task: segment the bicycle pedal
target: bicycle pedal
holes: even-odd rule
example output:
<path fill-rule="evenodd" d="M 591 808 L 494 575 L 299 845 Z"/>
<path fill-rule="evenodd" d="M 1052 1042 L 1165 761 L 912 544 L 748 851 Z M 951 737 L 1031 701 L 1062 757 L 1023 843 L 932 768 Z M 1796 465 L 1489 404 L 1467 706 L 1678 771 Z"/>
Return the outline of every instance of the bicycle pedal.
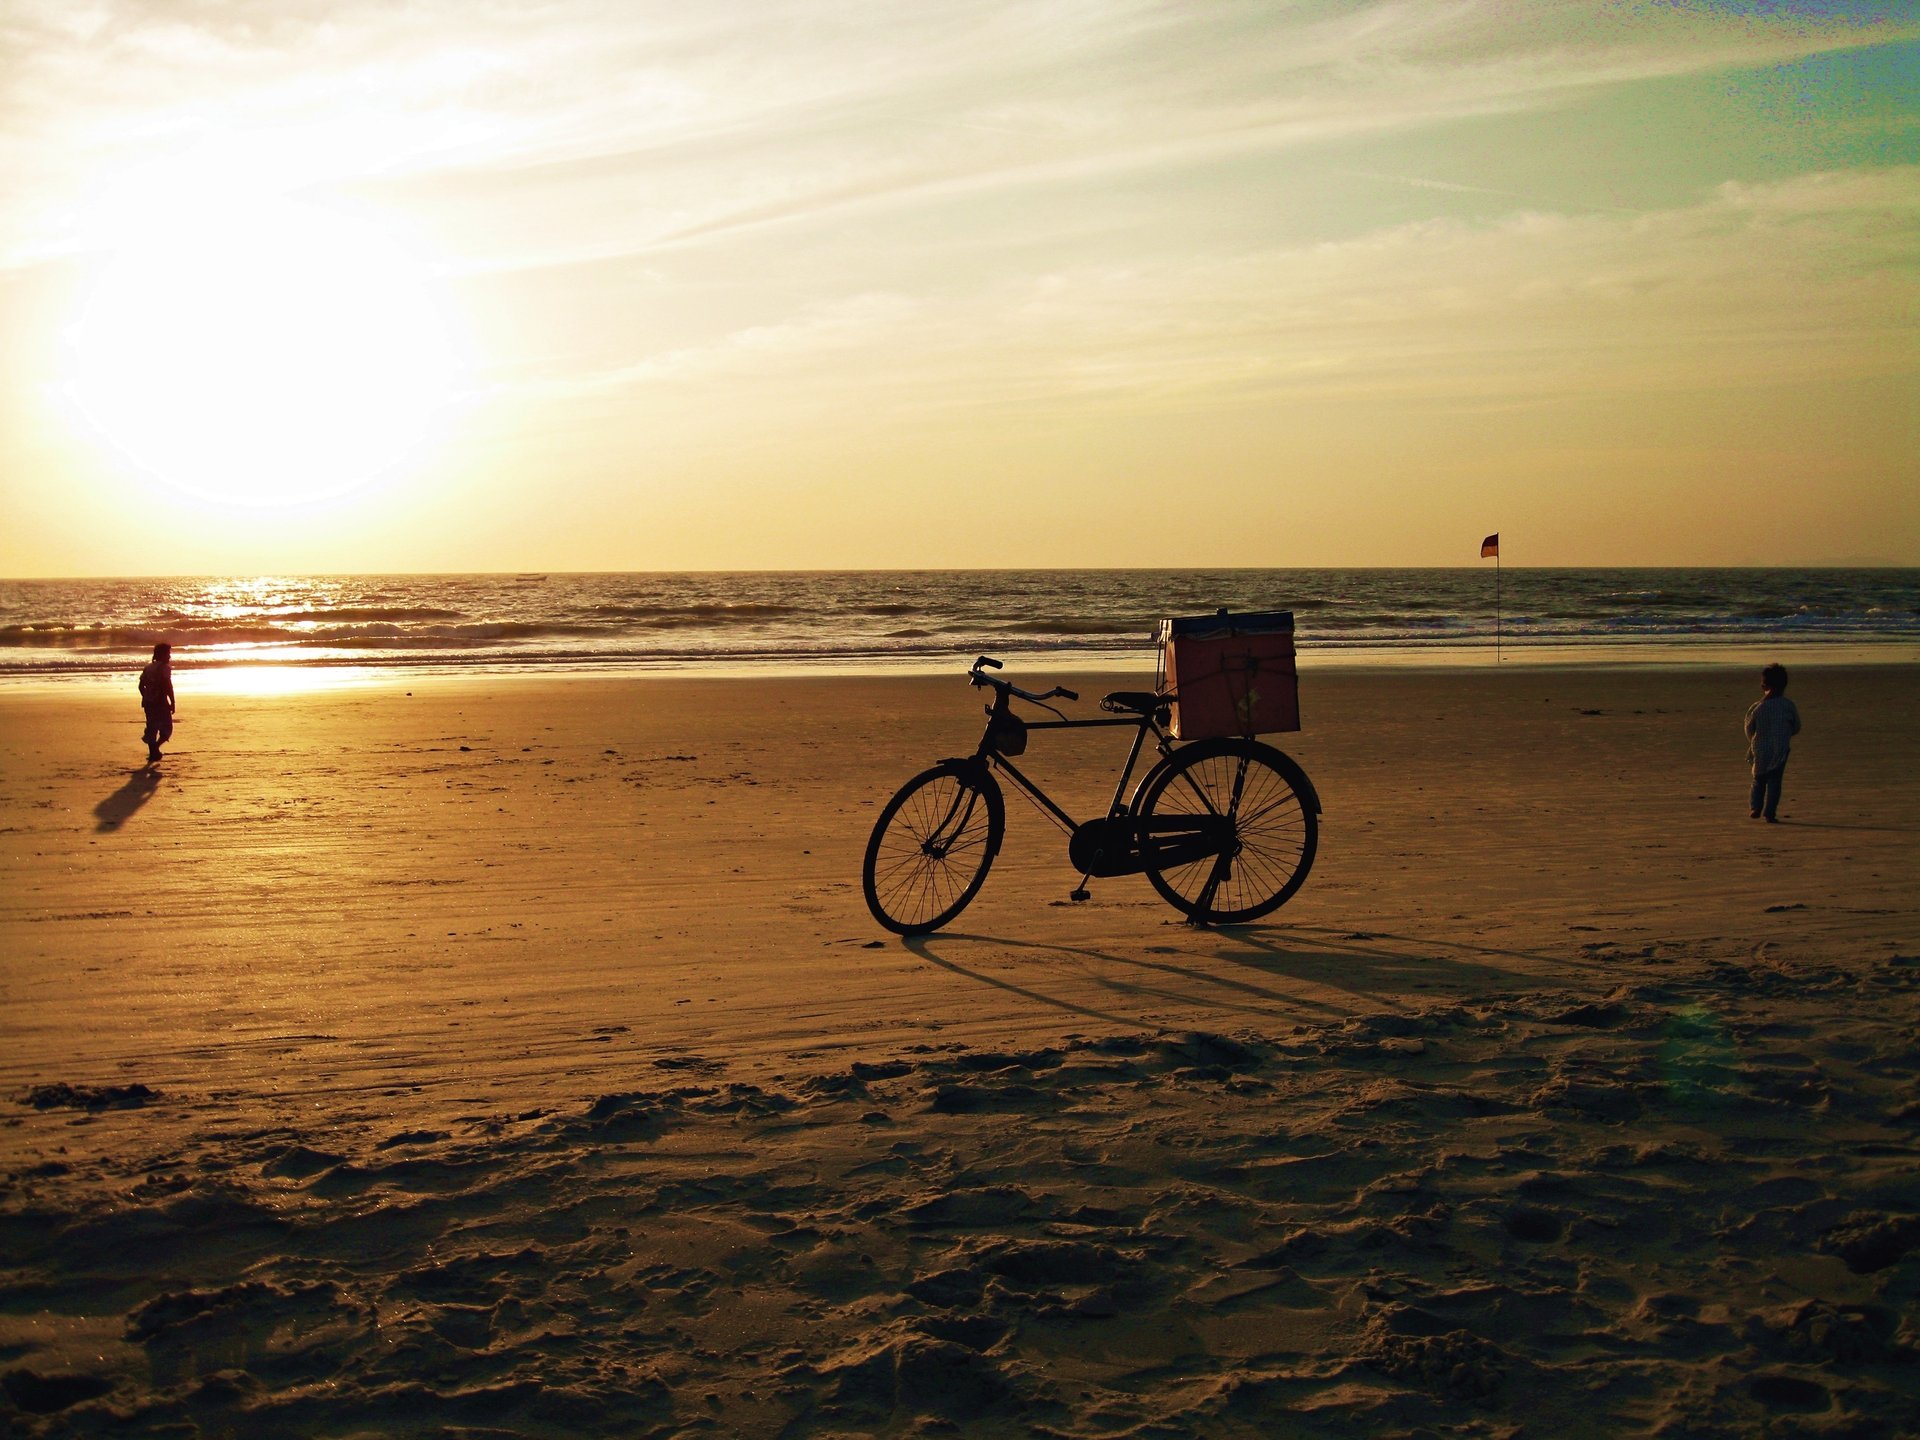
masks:
<path fill-rule="evenodd" d="M 1090 899 L 1090 891 L 1084 887 L 1077 887 L 1069 893 L 1069 899 L 1075 902 L 1083 902 Z"/>

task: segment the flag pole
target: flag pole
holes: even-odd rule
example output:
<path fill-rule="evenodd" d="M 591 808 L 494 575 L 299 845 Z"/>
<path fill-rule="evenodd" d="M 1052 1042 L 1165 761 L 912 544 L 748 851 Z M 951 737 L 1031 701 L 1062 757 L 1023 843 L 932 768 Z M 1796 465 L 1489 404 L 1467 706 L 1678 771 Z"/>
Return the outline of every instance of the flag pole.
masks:
<path fill-rule="evenodd" d="M 1496 647 L 1496 666 L 1502 662 L 1502 607 L 1499 532 L 1484 537 L 1480 550 L 1480 558 L 1484 559 L 1490 556 L 1496 560 L 1496 580 L 1495 609 L 1496 629 L 1495 633 Z"/>

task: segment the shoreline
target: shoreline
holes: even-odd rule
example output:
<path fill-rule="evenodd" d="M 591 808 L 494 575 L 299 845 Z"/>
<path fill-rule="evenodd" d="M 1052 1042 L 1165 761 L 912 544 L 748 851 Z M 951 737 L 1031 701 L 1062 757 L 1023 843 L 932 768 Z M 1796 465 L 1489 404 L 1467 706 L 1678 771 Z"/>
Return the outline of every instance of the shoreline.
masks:
<path fill-rule="evenodd" d="M 196 663 L 189 647 L 180 647 L 175 674 L 201 677 L 208 693 L 288 693 L 358 686 L 392 687 L 438 680 L 518 680 L 725 679 L 778 681 L 811 678 L 913 678 L 963 674 L 976 649 L 957 650 L 946 656 L 713 659 L 692 658 L 557 662 L 500 657 L 391 663 L 336 659 L 235 659 Z M 1873 668 L 1920 665 L 1920 645 L 1903 641 L 1791 641 L 1779 643 L 1717 641 L 1508 644 L 1496 661 L 1491 646 L 1302 646 L 1297 657 L 1301 673 L 1480 673 L 1576 671 L 1681 671 L 1749 668 L 1777 659 L 1790 667 Z M 1147 646 L 1138 651 L 1002 651 L 997 655 L 1015 672 L 1137 676 L 1154 670 L 1157 652 Z M 138 671 L 146 657 L 132 654 L 83 669 L 0 669 L 0 694 L 119 684 Z"/>

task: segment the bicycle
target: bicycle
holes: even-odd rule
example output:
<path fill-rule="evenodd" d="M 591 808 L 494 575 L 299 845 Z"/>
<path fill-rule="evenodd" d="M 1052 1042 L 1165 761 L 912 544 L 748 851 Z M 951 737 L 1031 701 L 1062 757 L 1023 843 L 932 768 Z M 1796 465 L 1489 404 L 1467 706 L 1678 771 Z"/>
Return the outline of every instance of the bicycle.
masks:
<path fill-rule="evenodd" d="M 1070 718 L 1049 701 L 1080 697 L 1061 686 L 1036 694 L 985 672 L 1004 668 L 997 659 L 981 655 L 968 670 L 970 685 L 994 689 L 982 736 L 972 756 L 945 759 L 908 781 L 882 810 L 865 851 L 862 883 L 869 908 L 883 927 L 906 936 L 930 933 L 951 922 L 976 897 L 1000 849 L 1005 829 L 1005 806 L 997 770 L 1069 835 L 1068 858 L 1082 877 L 1071 898 L 1085 900 L 1089 878 L 1143 873 L 1160 895 L 1197 925 L 1237 924 L 1263 917 L 1290 899 L 1305 880 L 1315 857 L 1320 804 L 1311 782 L 1291 756 L 1247 736 L 1198 740 L 1176 748 L 1167 727 L 1174 695 L 1155 691 L 1115 691 L 1102 698 L 1100 708 L 1114 718 Z M 1010 760 L 1023 752 L 1030 731 L 1134 726 L 1137 730 L 1105 816 L 1079 823 Z M 1127 787 L 1150 735 L 1159 756 L 1127 800 Z M 1057 718 L 1029 720 L 1011 711 L 1014 698 L 1041 707 Z"/>

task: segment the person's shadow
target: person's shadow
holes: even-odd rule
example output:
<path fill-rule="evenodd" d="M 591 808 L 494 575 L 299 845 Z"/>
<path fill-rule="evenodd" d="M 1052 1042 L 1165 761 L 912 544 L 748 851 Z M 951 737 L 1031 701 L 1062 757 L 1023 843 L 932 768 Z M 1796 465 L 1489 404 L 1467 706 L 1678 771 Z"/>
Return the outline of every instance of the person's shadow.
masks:
<path fill-rule="evenodd" d="M 142 807 L 158 788 L 162 774 L 157 767 L 146 765 L 134 771 L 120 788 L 97 804 L 93 812 L 97 820 L 96 830 L 102 832 L 116 830 Z"/>

